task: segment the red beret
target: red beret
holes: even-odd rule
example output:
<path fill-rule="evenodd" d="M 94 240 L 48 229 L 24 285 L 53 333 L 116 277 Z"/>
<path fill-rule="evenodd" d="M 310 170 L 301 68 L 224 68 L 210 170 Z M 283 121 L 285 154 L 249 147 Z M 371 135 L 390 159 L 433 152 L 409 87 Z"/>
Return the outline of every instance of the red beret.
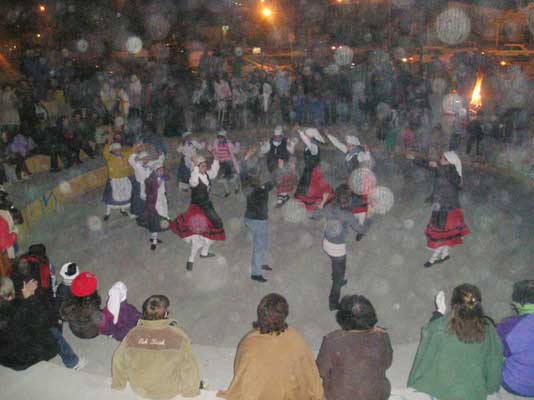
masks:
<path fill-rule="evenodd" d="M 95 275 L 89 272 L 82 272 L 74 279 L 72 283 L 71 290 L 72 294 L 77 297 L 84 297 L 89 296 L 95 292 L 97 288 L 97 280 Z"/>

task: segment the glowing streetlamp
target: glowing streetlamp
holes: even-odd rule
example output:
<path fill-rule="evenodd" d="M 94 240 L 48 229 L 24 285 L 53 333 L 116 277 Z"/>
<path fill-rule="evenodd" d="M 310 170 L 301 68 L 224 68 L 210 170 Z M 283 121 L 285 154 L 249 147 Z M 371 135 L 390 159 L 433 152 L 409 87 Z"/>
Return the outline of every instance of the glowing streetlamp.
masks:
<path fill-rule="evenodd" d="M 264 7 L 261 12 L 262 12 L 262 15 L 267 18 L 270 18 L 272 15 L 273 14 L 271 9 L 267 7 Z"/>
<path fill-rule="evenodd" d="M 37 38 L 41 38 L 41 34 L 39 33 L 37 33 L 36 36 Z"/>
<path fill-rule="evenodd" d="M 44 12 L 46 11 L 46 7 L 45 6 L 41 4 L 40 6 L 39 4 L 39 10 L 40 12 Z"/>

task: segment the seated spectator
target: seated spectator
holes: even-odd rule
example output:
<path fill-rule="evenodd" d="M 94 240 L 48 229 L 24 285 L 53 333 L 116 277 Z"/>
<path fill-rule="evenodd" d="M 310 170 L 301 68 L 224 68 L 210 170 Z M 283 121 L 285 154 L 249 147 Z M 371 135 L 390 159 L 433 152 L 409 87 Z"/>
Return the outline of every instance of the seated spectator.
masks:
<path fill-rule="evenodd" d="M 463 284 L 454 289 L 451 301 L 451 312 L 445 315 L 446 308 L 443 291 L 439 293 L 436 299 L 437 310 L 434 314 L 433 320 L 423 328 L 421 339 L 408 380 L 408 386 L 442 400 L 455 400 L 459 399 L 484 400 L 488 395 L 498 391 L 501 383 L 502 360 L 503 348 L 491 320 L 484 316 L 480 291 L 475 285 Z"/>
<path fill-rule="evenodd" d="M 514 284 L 512 296 L 513 303 L 518 315 L 509 317 L 502 320 L 497 327 L 497 331 L 503 344 L 505 361 L 503 366 L 502 385 L 508 393 L 502 393 L 501 397 L 508 398 L 508 394 L 527 397 L 534 397 L 534 280 L 524 280 Z"/>
<path fill-rule="evenodd" d="M 73 281 L 71 287 L 71 293 L 63 302 L 60 307 L 60 315 L 64 322 L 68 322 L 70 328 L 73 334 L 78 337 L 84 339 L 90 339 L 98 336 L 101 317 L 100 304 L 101 306 L 101 299 L 97 291 L 97 281 L 96 276 L 88 272 L 81 272 Z"/>
<path fill-rule="evenodd" d="M 59 354 L 65 366 L 77 370 L 83 368 L 87 363 L 86 358 L 80 358 L 74 353 L 57 328 L 50 326 L 44 305 L 34 294 L 38 286 L 35 280 L 24 282 L 20 297 L 16 298 L 13 282 L 9 278 L 1 277 L 0 282 L 0 364 L 15 370 L 23 370 L 41 361 L 47 361 Z"/>
<path fill-rule="evenodd" d="M 15 225 L 23 223 L 22 215 L 19 210 L 14 207 L 12 202 L 7 198 L 8 194 L 6 192 L 0 191 L 0 276 L 9 277 L 12 271 L 12 261 L 15 257 L 17 247 L 18 231 Z"/>
<path fill-rule="evenodd" d="M 15 169 L 16 175 L 18 180 L 26 180 L 32 175 L 28 168 L 26 162 L 26 158 L 29 157 L 35 145 L 31 140 L 27 138 L 21 133 L 17 130 L 13 135 L 9 142 L 8 148 L 9 152 L 9 157 L 10 163 L 15 165 Z"/>
<path fill-rule="evenodd" d="M 112 389 L 123 390 L 128 382 L 135 393 L 145 398 L 154 399 L 170 399 L 178 395 L 186 397 L 193 397 L 199 394 L 200 379 L 198 365 L 188 337 L 178 326 L 178 320 L 168 319 L 169 311 L 169 299 L 162 295 L 154 295 L 145 300 L 142 309 L 142 316 L 138 326 L 131 330 L 114 353 L 112 363 Z"/>
<path fill-rule="evenodd" d="M 71 294 L 71 286 L 73 281 L 80 273 L 79 269 L 76 263 L 72 262 L 69 262 L 62 265 L 59 274 L 61 278 L 61 282 L 55 287 L 53 300 L 52 301 L 53 308 L 55 313 L 60 316 L 60 308 L 62 304 Z"/>
<path fill-rule="evenodd" d="M 238 347 L 234 365 L 234 377 L 228 389 L 217 393 L 218 397 L 233 400 L 249 399 L 262 400 L 323 400 L 323 388 L 313 355 L 302 336 L 294 329 L 288 326 L 285 321 L 288 315 L 288 303 L 280 294 L 272 293 L 263 298 L 260 302 L 257 309 L 258 319 L 253 325 L 254 329 L 245 335 Z"/>
<path fill-rule="evenodd" d="M 100 328 L 100 334 L 110 336 L 119 341 L 122 341 L 129 331 L 136 326 L 141 315 L 139 311 L 132 305 L 127 302 L 127 288 L 125 284 L 119 281 L 114 284 L 108 292 L 109 298 L 106 306 L 102 311 L 102 318 Z"/>
<path fill-rule="evenodd" d="M 382 329 L 375 326 L 377 318 L 373 305 L 363 296 L 354 295 L 344 297 L 340 303 L 340 308 L 336 315 L 337 322 L 343 329 L 334 331 L 324 337 L 317 359 L 317 365 L 322 379 L 325 392 L 325 398 L 340 400 L 387 400 L 391 392 L 391 386 L 386 376 L 386 370 L 391 366 L 393 353 L 388 334 Z"/>

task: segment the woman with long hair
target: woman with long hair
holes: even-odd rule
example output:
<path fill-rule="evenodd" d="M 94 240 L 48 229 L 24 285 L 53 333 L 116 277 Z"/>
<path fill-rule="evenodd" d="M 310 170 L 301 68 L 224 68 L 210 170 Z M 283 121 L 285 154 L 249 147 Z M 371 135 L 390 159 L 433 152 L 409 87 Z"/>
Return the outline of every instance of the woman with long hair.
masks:
<path fill-rule="evenodd" d="M 476 286 L 465 283 L 454 288 L 451 303 L 451 311 L 445 315 L 446 308 L 443 291 L 436 298 L 437 309 L 430 323 L 423 328 L 421 339 L 408 380 L 408 386 L 442 400 L 468 399 L 473 400 L 485 400 L 487 396 L 498 391 L 500 387 L 503 358 L 503 348 L 492 321 L 484 315 L 480 290 Z"/>

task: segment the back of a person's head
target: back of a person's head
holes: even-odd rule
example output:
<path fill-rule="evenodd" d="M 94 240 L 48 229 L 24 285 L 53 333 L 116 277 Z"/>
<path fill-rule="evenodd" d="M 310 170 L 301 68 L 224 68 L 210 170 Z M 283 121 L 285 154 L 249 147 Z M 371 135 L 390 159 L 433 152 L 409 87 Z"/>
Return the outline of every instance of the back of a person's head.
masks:
<path fill-rule="evenodd" d="M 265 296 L 260 302 L 257 308 L 257 314 L 258 318 L 256 322 L 253 323 L 253 328 L 258 329 L 261 334 L 275 333 L 279 334 L 283 332 L 287 329 L 287 325 L 285 321 L 289 313 L 289 307 L 285 298 L 278 294 L 272 293 Z"/>
<path fill-rule="evenodd" d="M 351 191 L 350 187 L 346 184 L 341 184 L 336 188 L 335 193 L 336 203 L 338 207 L 342 209 L 346 209 L 350 208 L 351 200 Z"/>
<path fill-rule="evenodd" d="M 513 287 L 512 299 L 516 306 L 518 305 L 523 306 L 529 304 L 534 304 L 534 280 L 521 280 L 523 281 L 516 282 Z"/>
<path fill-rule="evenodd" d="M 358 295 L 352 295 L 350 296 L 344 296 L 340 303 L 340 308 L 336 315 L 336 320 L 343 330 L 368 330 L 373 328 L 377 322 L 377 318 L 375 310 L 371 302 L 366 297 Z"/>
<path fill-rule="evenodd" d="M 170 303 L 169 299 L 163 295 L 152 295 L 143 302 L 142 309 L 142 320 L 157 320 L 166 319 L 168 315 L 168 310 Z"/>
<path fill-rule="evenodd" d="M 0 305 L 6 302 L 10 301 L 14 298 L 15 292 L 13 281 L 10 278 L 6 277 L 0 277 Z"/>
<path fill-rule="evenodd" d="M 485 336 L 485 328 L 484 313 L 481 302 L 482 300 L 479 288 L 473 285 L 465 283 L 456 287 L 453 292 L 451 300 L 451 312 L 452 314 L 449 325 L 449 333 L 454 334 L 461 341 L 465 343 L 479 343 L 483 341 Z"/>

